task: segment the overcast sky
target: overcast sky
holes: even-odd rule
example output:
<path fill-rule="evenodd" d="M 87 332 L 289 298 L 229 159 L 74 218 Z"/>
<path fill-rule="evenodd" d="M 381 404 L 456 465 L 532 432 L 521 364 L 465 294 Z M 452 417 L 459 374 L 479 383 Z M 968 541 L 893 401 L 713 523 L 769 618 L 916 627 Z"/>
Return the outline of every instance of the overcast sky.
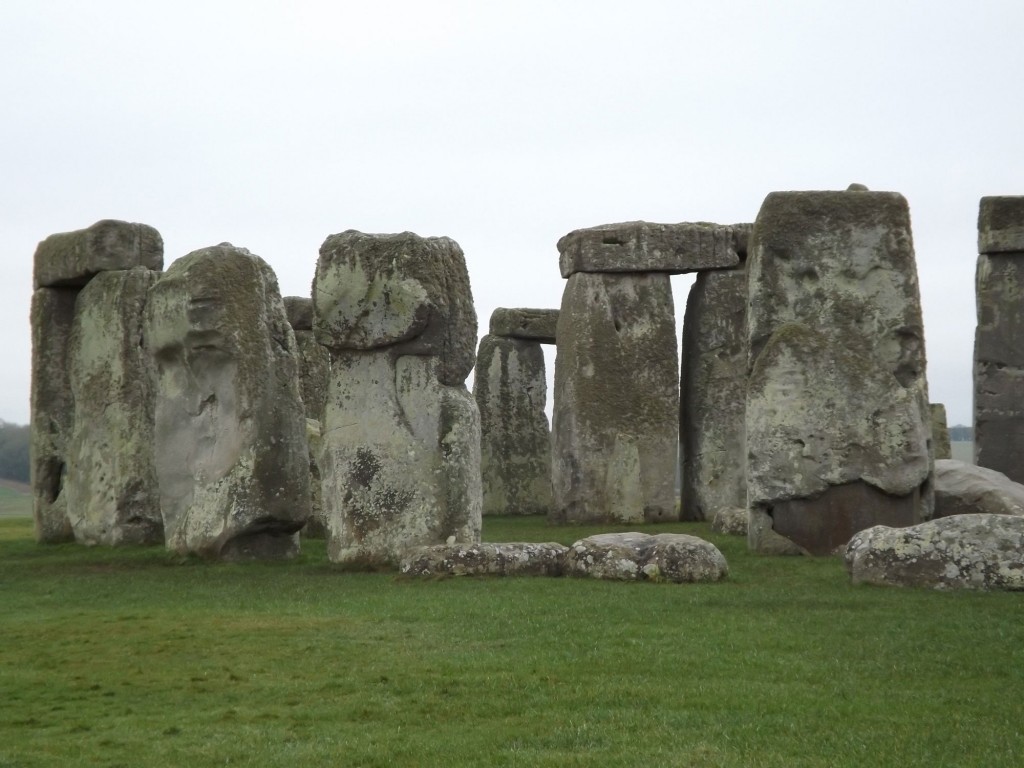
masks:
<path fill-rule="evenodd" d="M 31 266 L 37 241 L 112 217 L 151 224 L 164 235 L 166 264 L 197 248 L 228 241 L 261 255 L 275 268 L 285 295 L 308 295 L 319 246 L 327 235 L 349 229 L 451 236 L 466 252 L 482 332 L 495 306 L 558 307 L 562 289 L 555 242 L 571 229 L 625 220 L 752 222 L 765 195 L 774 190 L 843 189 L 852 182 L 905 194 L 910 204 L 924 309 L 931 400 L 946 403 L 951 423 L 970 423 L 977 208 L 981 195 L 1024 193 L 1024 3 L 1019 0 L 806 2 L 535 0 L 495 1 L 414 0 L 191 2 L 4 0 L 0 5 L 0 255 L 0 306 L 5 364 L 0 367 L 0 419 L 25 424 L 29 416 Z M 673 278 L 679 325 L 691 277 Z"/>

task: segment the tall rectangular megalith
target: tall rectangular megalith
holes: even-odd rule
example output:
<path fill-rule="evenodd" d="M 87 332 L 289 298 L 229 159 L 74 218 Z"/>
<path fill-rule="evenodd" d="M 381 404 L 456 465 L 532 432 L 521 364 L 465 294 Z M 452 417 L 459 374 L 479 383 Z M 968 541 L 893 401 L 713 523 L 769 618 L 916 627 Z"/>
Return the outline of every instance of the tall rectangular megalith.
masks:
<path fill-rule="evenodd" d="M 979 252 L 976 274 L 977 320 L 974 351 L 974 458 L 977 465 L 1001 472 L 1015 482 L 1024 482 L 1024 196 L 981 198 L 979 214 Z"/>

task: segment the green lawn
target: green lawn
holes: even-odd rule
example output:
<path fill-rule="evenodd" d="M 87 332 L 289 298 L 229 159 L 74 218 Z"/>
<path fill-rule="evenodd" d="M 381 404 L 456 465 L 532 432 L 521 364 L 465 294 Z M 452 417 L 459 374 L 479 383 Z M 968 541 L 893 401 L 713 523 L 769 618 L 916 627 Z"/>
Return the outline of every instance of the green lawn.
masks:
<path fill-rule="evenodd" d="M 32 544 L 29 519 L 0 519 L 0 767 L 53 765 L 432 766 L 1024 766 L 1024 594 L 945 593 L 850 587 L 838 559 L 768 559 L 748 554 L 743 539 L 715 536 L 701 523 L 646 528 L 691 532 L 716 541 L 732 565 L 729 580 L 715 585 L 633 584 L 564 579 L 462 579 L 415 581 L 389 574 L 347 573 L 325 561 L 323 542 L 307 542 L 300 561 L 287 564 L 209 564 L 174 559 L 158 549 L 105 550 Z M 572 541 L 596 528 L 549 528 L 536 519 L 485 519 L 485 539 Z"/>

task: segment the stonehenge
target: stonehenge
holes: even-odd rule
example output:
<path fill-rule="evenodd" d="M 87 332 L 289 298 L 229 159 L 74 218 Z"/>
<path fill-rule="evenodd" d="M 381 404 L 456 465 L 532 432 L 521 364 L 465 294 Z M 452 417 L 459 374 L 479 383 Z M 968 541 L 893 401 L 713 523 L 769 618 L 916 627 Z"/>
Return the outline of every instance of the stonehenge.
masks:
<path fill-rule="evenodd" d="M 320 469 L 329 558 L 340 563 L 396 565 L 406 547 L 445 543 L 475 543 L 481 539 L 480 411 L 464 383 L 475 362 L 476 318 L 464 255 L 456 242 L 447 238 L 423 238 L 414 234 L 372 235 L 351 230 L 327 237 L 320 251 L 313 288 L 313 326 L 317 341 L 330 350 L 331 368 L 317 463 Z"/>
<path fill-rule="evenodd" d="M 564 291 L 559 309 L 496 308 L 480 340 L 469 275 L 462 249 L 450 238 L 346 231 L 327 236 L 314 263 L 310 297 L 281 297 L 275 273 L 261 257 L 227 243 L 191 252 L 164 269 L 163 241 L 155 228 L 111 219 L 44 239 L 34 256 L 31 461 L 36 540 L 108 546 L 162 544 L 178 555 L 224 560 L 291 558 L 299 552 L 299 535 L 324 537 L 330 561 L 357 566 L 406 568 L 419 573 L 571 573 L 573 554 L 525 545 L 480 543 L 485 515 L 545 515 L 551 524 L 709 522 L 713 531 L 746 535 L 749 548 L 760 553 L 827 555 L 841 552 L 856 534 L 879 525 L 903 529 L 937 518 L 990 511 L 1017 515 L 1024 428 L 1024 393 L 1017 381 L 1024 366 L 1023 275 L 1024 197 L 983 197 L 978 222 L 977 324 L 974 359 L 976 468 L 951 465 L 945 407 L 928 402 L 923 325 L 908 205 L 902 195 L 852 186 L 846 190 L 768 194 L 753 224 L 624 222 L 574 230 L 557 242 Z M 694 273 L 681 336 L 676 334 L 671 275 Z M 612 558 L 627 544 L 638 575 L 653 543 L 635 533 L 606 544 Z M 543 345 L 556 346 L 550 428 Z M 658 566 L 640 579 L 687 580 Z"/>
<path fill-rule="evenodd" d="M 977 465 L 1001 472 L 1015 482 L 1024 482 L 1024 378 L 1021 374 L 1024 370 L 1024 196 L 1009 197 L 983 197 L 980 202 L 978 224 L 978 254 L 976 276 L 977 320 L 974 351 L 974 460 Z"/>
<path fill-rule="evenodd" d="M 508 514 L 513 515 L 548 514 L 552 506 L 550 429 L 545 411 L 547 387 L 546 372 L 542 344 L 554 344 L 558 310 L 497 308 L 491 316 L 488 333 L 480 340 L 474 377 L 473 394 L 480 412 L 481 428 L 481 471 L 484 515 Z"/>

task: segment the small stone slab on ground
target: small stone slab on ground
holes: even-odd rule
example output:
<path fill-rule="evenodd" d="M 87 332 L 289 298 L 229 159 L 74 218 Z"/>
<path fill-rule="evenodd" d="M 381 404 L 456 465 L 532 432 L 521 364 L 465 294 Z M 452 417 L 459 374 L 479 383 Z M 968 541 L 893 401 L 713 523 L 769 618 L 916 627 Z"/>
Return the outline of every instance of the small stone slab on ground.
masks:
<path fill-rule="evenodd" d="M 401 558 L 400 571 L 403 575 L 422 577 L 451 576 L 550 576 L 555 577 L 563 575 L 564 559 L 567 549 L 564 545 L 551 542 L 543 543 L 493 543 L 489 542 L 433 545 L 410 548 Z"/>
<path fill-rule="evenodd" d="M 664 581 L 676 583 L 719 581 L 728 574 L 728 565 L 722 553 L 712 544 L 697 537 L 683 534 L 648 534 L 630 532 L 601 534 L 585 538 L 574 543 L 566 554 L 566 571 L 568 575 L 615 580 L 637 580 Z"/>

